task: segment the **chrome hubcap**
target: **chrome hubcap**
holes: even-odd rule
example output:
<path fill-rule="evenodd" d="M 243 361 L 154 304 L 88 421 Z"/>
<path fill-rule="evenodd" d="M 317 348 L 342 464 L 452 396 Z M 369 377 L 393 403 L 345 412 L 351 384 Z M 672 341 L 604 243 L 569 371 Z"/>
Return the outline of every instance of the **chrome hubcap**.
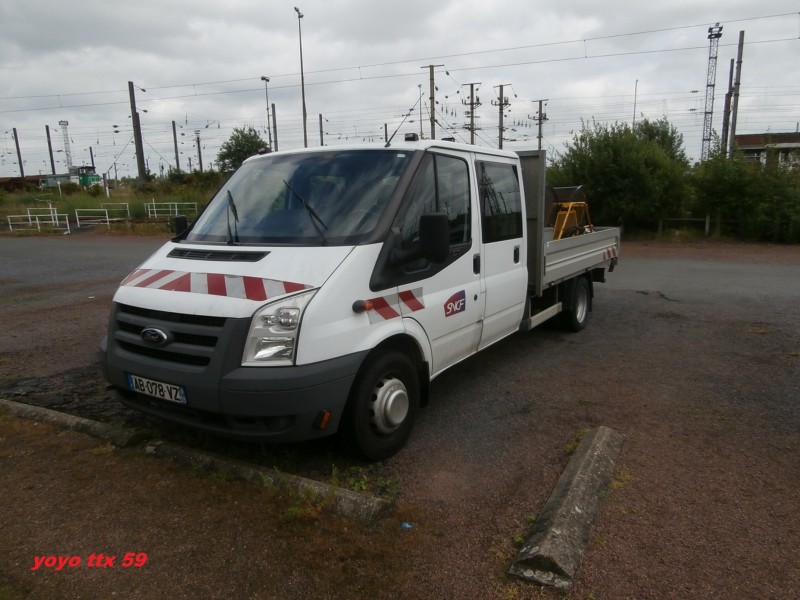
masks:
<path fill-rule="evenodd" d="M 585 320 L 588 310 L 588 294 L 585 289 L 581 288 L 579 292 L 576 304 L 575 313 L 576 320 L 581 323 Z"/>
<path fill-rule="evenodd" d="M 409 398 L 407 390 L 403 382 L 395 377 L 385 377 L 378 381 L 373 391 L 371 402 L 370 424 L 381 434 L 390 434 L 400 427 L 408 414 L 409 406 Z"/>

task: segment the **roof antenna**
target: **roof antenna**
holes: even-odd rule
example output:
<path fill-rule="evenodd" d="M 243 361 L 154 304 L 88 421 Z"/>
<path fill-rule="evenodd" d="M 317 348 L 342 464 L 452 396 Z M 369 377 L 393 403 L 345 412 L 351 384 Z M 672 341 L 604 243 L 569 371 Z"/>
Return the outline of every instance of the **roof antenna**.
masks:
<path fill-rule="evenodd" d="M 385 148 L 389 147 L 394 137 L 406 120 L 415 109 L 417 105 L 421 100 L 423 96 L 420 96 L 415 103 L 404 116 L 403 119 L 385 144 Z"/>

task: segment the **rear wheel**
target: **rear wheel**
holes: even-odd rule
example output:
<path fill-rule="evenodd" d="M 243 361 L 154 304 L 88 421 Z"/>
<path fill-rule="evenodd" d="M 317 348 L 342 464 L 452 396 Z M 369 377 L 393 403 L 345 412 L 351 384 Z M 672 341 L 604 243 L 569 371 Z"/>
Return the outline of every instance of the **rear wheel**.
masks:
<path fill-rule="evenodd" d="M 580 331 L 586 326 L 591 308 L 591 290 L 589 281 L 584 277 L 580 277 L 573 282 L 572 292 L 567 300 L 568 306 L 563 311 L 561 315 L 563 325 L 569 330 L 575 332 Z"/>
<path fill-rule="evenodd" d="M 357 451 L 366 458 L 373 461 L 383 460 L 397 453 L 405 444 L 411 432 L 419 408 L 419 378 L 413 363 L 406 355 L 396 351 L 385 351 L 370 357 L 364 366 L 352 390 L 343 424 L 343 432 Z"/>

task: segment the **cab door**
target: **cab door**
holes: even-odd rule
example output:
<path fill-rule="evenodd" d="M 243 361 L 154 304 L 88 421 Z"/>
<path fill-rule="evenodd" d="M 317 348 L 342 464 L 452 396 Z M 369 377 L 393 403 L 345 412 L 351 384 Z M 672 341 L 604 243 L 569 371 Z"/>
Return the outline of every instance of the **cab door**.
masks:
<path fill-rule="evenodd" d="M 496 157 L 479 157 L 475 164 L 478 186 L 480 218 L 481 256 L 481 266 L 485 295 L 485 313 L 479 346 L 480 350 L 518 330 L 524 311 L 527 289 L 527 250 L 523 233 L 524 217 L 517 166 L 513 160 Z"/>
<path fill-rule="evenodd" d="M 444 263 L 434 264 L 422 259 L 403 265 L 398 280 L 399 305 L 403 318 L 415 320 L 426 332 L 432 348 L 431 376 L 435 375 L 460 360 L 476 352 L 481 335 L 484 306 L 481 291 L 480 259 L 474 234 L 478 219 L 473 209 L 475 196 L 470 173 L 470 163 L 464 155 L 429 151 L 423 159 L 395 221 L 395 229 L 399 230 L 403 248 L 412 248 L 419 241 L 419 219 L 422 214 L 440 212 L 448 215 L 450 238 L 450 251 L 448 259 Z"/>

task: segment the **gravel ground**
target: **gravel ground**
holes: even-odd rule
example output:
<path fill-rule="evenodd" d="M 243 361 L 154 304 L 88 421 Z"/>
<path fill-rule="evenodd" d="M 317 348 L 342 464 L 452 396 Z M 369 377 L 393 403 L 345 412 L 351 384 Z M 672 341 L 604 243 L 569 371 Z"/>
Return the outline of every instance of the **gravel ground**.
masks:
<path fill-rule="evenodd" d="M 74 276 L 32 281 L 0 260 L 0 326 L 8 333 L 0 339 L 0 396 L 147 430 L 152 437 L 166 437 L 395 498 L 398 509 L 379 523 L 366 525 L 326 514 L 323 499 L 304 498 L 153 459 L 134 449 L 119 450 L 87 437 L 8 417 L 0 418 L 0 530 L 0 598 L 210 597 L 276 598 L 563 598 L 562 593 L 507 578 L 506 570 L 569 457 L 566 448 L 580 430 L 606 424 L 626 437 L 616 477 L 602 504 L 570 598 L 794 598 L 800 585 L 798 508 L 800 504 L 800 307 L 779 295 L 721 298 L 713 294 L 673 298 L 654 287 L 622 284 L 626 260 L 652 264 L 654 276 L 667 277 L 667 264 L 722 273 L 736 265 L 772 267 L 792 278 L 800 278 L 800 248 L 713 242 L 687 243 L 626 242 L 618 271 L 597 288 L 592 323 L 576 337 L 550 328 L 510 338 L 447 372 L 434 383 L 432 403 L 425 409 L 408 448 L 379 467 L 353 462 L 331 441 L 275 448 L 233 446 L 166 428 L 121 407 L 98 376 L 94 355 L 119 273 L 118 263 Z M 80 556 L 80 566 L 32 570 L 37 556 Z M 91 553 L 116 554 L 114 567 L 88 567 Z M 127 552 L 132 560 L 148 557 L 143 567 L 121 566 Z M 13 260 L 33 272 L 35 261 L 22 255 Z M 113 239 L 97 235 L 98 253 Z"/>

